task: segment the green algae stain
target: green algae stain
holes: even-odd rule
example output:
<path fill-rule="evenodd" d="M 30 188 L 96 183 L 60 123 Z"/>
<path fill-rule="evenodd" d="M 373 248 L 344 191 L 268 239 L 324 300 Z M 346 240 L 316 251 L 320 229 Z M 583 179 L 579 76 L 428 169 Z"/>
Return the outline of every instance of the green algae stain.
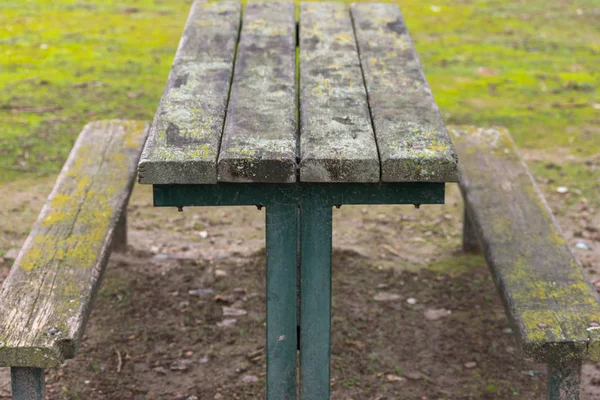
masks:
<path fill-rule="evenodd" d="M 53 194 L 43 211 L 39 221 L 33 231 L 35 235 L 29 243 L 19 264 L 20 268 L 27 271 L 57 263 L 75 267 L 88 268 L 94 265 L 104 242 L 109 226 L 116 217 L 119 194 L 129 184 L 128 169 L 129 158 L 124 154 L 117 152 L 109 153 L 106 160 L 102 160 L 102 150 L 90 145 L 82 145 L 69 168 L 57 183 L 59 191 Z"/>

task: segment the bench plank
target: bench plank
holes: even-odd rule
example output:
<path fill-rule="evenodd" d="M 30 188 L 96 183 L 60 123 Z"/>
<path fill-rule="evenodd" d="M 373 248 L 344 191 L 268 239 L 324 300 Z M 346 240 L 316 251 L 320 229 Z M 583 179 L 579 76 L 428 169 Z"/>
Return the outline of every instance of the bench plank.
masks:
<path fill-rule="evenodd" d="M 297 102 L 295 86 L 295 54 L 296 44 L 294 4 L 290 2 L 276 2 L 272 3 L 251 3 L 246 6 L 227 115 L 218 163 L 218 180 L 228 182 L 276 182 L 283 183 L 296 181 L 296 150 Z"/>
<path fill-rule="evenodd" d="M 356 4 L 351 6 L 361 62 L 368 94 L 368 98 L 381 160 L 381 181 L 390 182 L 418 181 L 441 182 L 457 180 L 457 159 L 447 132 L 415 51 L 399 9 L 395 4 Z"/>
<path fill-rule="evenodd" d="M 160 184 L 217 183 L 217 160 L 229 92 L 241 16 L 241 4 L 236 1 L 207 2 L 198 0 L 193 5 L 180 42 L 169 78 L 154 121 L 151 128 L 150 136 L 139 166 L 139 183 Z"/>
<path fill-rule="evenodd" d="M 380 178 L 379 158 L 375 141 L 352 23 L 348 6 L 341 3 L 324 3 L 302 3 L 300 14 L 300 85 L 301 151 L 300 180 L 306 182 L 378 182 Z"/>
<path fill-rule="evenodd" d="M 493 272 L 508 314 L 512 320 L 526 356 L 540 362 L 581 357 L 600 359 L 599 345 L 596 330 L 600 328 L 600 307 L 596 291 L 588 281 L 580 265 L 571 252 L 549 208 L 530 174 L 518 155 L 517 150 L 506 130 L 499 128 L 487 129 L 465 127 L 450 129 L 460 160 L 460 184 L 469 217 L 480 239 L 485 256 Z"/>
<path fill-rule="evenodd" d="M 125 208 L 135 180 L 136 166 L 149 128 L 144 123 L 121 121 L 101 121 L 88 124 L 80 135 L 60 175 L 52 192 L 0 291 L 0 366 L 47 368 L 59 366 L 64 359 L 73 357 L 77 350 L 94 297 L 110 252 L 112 234 Z"/>

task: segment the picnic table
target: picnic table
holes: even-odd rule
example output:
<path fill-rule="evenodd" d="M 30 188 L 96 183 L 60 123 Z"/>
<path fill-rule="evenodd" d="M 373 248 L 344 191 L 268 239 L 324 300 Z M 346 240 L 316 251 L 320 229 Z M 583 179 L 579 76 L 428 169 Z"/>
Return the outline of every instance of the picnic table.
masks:
<path fill-rule="evenodd" d="M 332 207 L 347 204 L 443 204 L 445 183 L 458 180 L 457 158 L 397 5 L 387 4 L 301 3 L 298 24 L 293 2 L 250 3 L 244 8 L 236 1 L 196 2 L 192 8 L 138 168 L 140 183 L 153 185 L 154 205 L 176 207 L 254 205 L 266 208 L 267 335 L 267 398 L 288 400 L 297 396 L 297 356 L 300 362 L 299 393 L 305 399 L 329 399 L 330 381 Z"/>

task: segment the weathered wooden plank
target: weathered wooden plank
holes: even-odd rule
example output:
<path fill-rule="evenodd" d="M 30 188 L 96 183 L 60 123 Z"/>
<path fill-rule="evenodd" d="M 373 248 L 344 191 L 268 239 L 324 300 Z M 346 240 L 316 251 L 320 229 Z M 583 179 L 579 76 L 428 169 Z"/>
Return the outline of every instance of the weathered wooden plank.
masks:
<path fill-rule="evenodd" d="M 217 183 L 217 160 L 230 86 L 241 17 L 241 4 L 237 1 L 210 2 L 198 0 L 193 5 L 178 48 L 167 84 L 151 129 L 150 136 L 139 165 L 139 183 L 158 184 L 209 183 Z"/>
<path fill-rule="evenodd" d="M 52 192 L 0 291 L 0 366 L 47 368 L 59 366 L 63 359 L 73 357 L 77 350 L 94 297 L 110 252 L 112 235 L 125 208 L 134 182 L 137 163 L 149 129 L 145 123 L 121 121 L 101 121 L 88 124 L 80 135 L 62 171 Z"/>
<path fill-rule="evenodd" d="M 352 4 L 352 13 L 357 40 L 381 162 L 381 178 L 386 182 L 421 181 L 440 182 L 457 181 L 457 159 L 447 132 L 415 51 L 399 9 L 395 4 L 365 4 Z"/>
<path fill-rule="evenodd" d="M 300 20 L 300 115 L 301 121 L 300 150 L 301 154 L 300 173 L 300 180 L 307 182 L 378 182 L 380 178 L 379 158 L 371 121 L 363 79 L 348 5 L 340 3 L 301 3 Z"/>
<path fill-rule="evenodd" d="M 493 272 L 508 314 L 514 323 L 517 335 L 527 356 L 538 361 L 557 361 L 584 357 L 600 359 L 600 342 L 594 332 L 600 328 L 600 307 L 596 291 L 588 281 L 580 265 L 572 254 L 549 208 L 530 174 L 518 155 L 517 150 L 507 131 L 500 128 L 486 129 L 464 127 L 450 129 L 460 160 L 460 183 L 468 214 L 482 245 L 485 256 Z"/>
<path fill-rule="evenodd" d="M 294 4 L 290 2 L 275 2 L 273 3 L 249 3 L 246 7 L 238 51 L 231 93 L 218 163 L 218 180 L 228 182 L 276 182 L 283 183 L 296 181 L 296 136 L 297 102 L 295 88 L 295 25 Z"/>

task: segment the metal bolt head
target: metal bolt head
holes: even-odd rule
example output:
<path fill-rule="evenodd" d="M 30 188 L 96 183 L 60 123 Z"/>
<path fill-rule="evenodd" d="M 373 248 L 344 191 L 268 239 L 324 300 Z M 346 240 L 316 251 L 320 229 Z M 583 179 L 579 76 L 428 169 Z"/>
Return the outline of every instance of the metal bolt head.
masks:
<path fill-rule="evenodd" d="M 547 328 L 548 326 L 548 325 L 544 323 L 540 323 L 537 325 L 538 327 L 544 329 L 542 328 Z"/>
<path fill-rule="evenodd" d="M 48 333 L 53 336 L 56 335 L 60 334 L 61 332 L 60 330 L 54 327 L 48 330 Z"/>

